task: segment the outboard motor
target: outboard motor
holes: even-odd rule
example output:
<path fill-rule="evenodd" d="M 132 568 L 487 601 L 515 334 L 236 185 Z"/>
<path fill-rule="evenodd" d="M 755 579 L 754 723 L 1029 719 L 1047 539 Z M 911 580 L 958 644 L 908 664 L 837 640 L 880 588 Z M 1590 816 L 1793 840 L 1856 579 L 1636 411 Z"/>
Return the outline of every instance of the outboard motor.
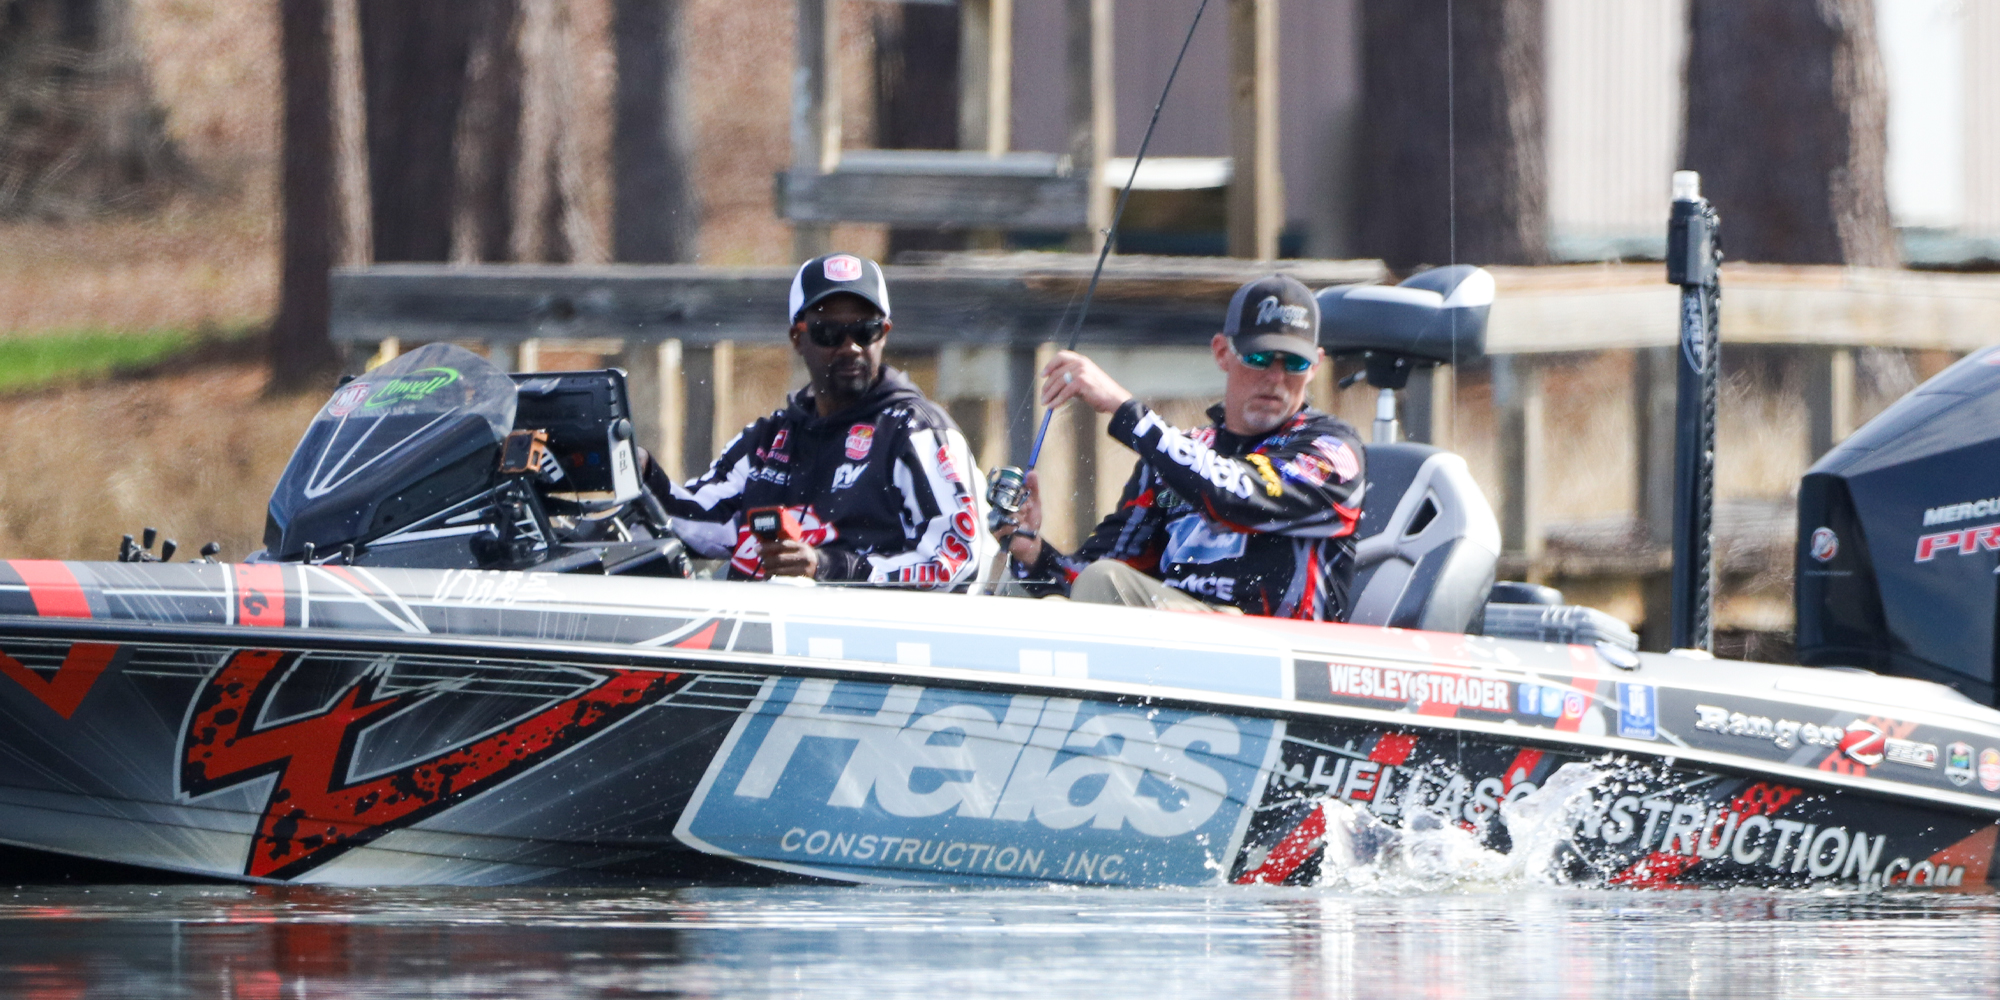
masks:
<path fill-rule="evenodd" d="M 1329 354 L 1361 357 L 1367 381 L 1379 391 L 1373 442 L 1365 448 L 1368 481 L 1357 535 L 1356 570 L 1349 622 L 1462 633 L 1480 628 L 1502 541 L 1496 518 L 1461 457 L 1431 446 L 1399 443 L 1394 391 L 1405 387 L 1412 370 L 1482 357 L 1487 314 L 1495 293 L 1490 273 L 1467 264 L 1425 271 L 1396 286 L 1364 285 L 1337 286 L 1319 292 L 1322 343 Z"/>
<path fill-rule="evenodd" d="M 1801 480 L 1796 566 L 1797 654 L 1801 664 L 1854 666 L 1946 684 L 1985 704 L 1996 703 L 1996 609 L 2000 609 L 2000 476 L 2000 348 L 1988 348 L 1966 358 L 1901 399 L 1821 458 Z"/>
<path fill-rule="evenodd" d="M 468 350 L 431 343 L 342 385 L 313 420 L 272 494 L 262 559 L 418 568 L 536 569 L 543 571 L 686 575 L 685 551 L 668 530 L 665 514 L 640 486 L 623 372 L 616 370 L 508 375 Z"/>

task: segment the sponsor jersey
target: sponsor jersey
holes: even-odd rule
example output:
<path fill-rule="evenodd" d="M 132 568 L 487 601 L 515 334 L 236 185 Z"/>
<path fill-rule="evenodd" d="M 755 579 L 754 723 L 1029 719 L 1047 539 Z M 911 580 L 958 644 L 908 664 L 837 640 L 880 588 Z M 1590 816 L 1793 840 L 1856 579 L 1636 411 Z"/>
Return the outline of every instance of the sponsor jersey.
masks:
<path fill-rule="evenodd" d="M 1207 601 L 1234 605 L 1248 614 L 1316 620 L 1345 620 L 1354 568 L 1354 534 L 1360 517 L 1364 478 L 1361 444 L 1352 426 L 1309 407 L 1262 437 L 1242 437 L 1225 430 L 1221 406 L 1208 411 L 1214 424 L 1187 433 L 1172 427 L 1135 399 L 1124 404 L 1113 417 L 1109 433 L 1141 456 L 1114 512 L 1104 520 L 1074 555 L 1064 555 L 1045 545 L 1034 566 L 1014 565 L 1014 573 L 1031 591 L 1062 592 L 1084 567 L 1098 559 L 1115 558 Z"/>
<path fill-rule="evenodd" d="M 994 553 L 995 544 L 984 530 L 984 481 L 973 463 L 965 439 L 944 411 L 926 398 L 899 371 L 885 366 L 874 388 L 856 406 L 827 418 L 819 417 L 810 388 L 798 391 L 783 408 L 746 426 L 705 473 L 684 484 L 675 484 L 653 463 L 648 462 L 646 483 L 672 516 L 676 532 L 699 556 L 730 559 L 730 579 L 757 579 L 763 577 L 758 541 L 740 517 L 745 510 L 782 505 L 796 513 L 806 543 L 820 550 L 819 578 L 944 588 L 971 581 Z"/>

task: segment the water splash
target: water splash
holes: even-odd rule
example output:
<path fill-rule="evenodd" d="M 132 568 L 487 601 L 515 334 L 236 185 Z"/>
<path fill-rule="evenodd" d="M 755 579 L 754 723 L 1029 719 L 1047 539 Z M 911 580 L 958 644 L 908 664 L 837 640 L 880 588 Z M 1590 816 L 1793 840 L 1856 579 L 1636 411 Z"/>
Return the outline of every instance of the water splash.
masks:
<path fill-rule="evenodd" d="M 1590 873 L 1580 879 L 1575 871 L 1573 834 L 1601 787 L 1623 776 L 1630 765 L 1606 760 L 1564 764 L 1539 787 L 1503 802 L 1499 812 L 1507 836 L 1495 838 L 1486 829 L 1428 809 L 1408 809 L 1400 827 L 1390 825 L 1367 810 L 1333 799 L 1319 803 L 1324 825 L 1319 885 L 1330 887 L 1397 894 L 1460 890 L 1493 890 L 1526 885 L 1605 885 L 1607 873 Z M 1491 845 L 1497 838 L 1507 842 L 1504 850 Z"/>

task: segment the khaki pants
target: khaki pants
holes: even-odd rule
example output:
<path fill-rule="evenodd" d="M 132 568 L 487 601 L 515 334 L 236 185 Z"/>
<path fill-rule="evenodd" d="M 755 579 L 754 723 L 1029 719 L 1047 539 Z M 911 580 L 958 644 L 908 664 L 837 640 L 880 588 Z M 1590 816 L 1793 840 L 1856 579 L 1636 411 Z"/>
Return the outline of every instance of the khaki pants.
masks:
<path fill-rule="evenodd" d="M 1080 573 L 1072 584 L 1069 599 L 1080 602 L 1181 611 L 1241 614 L 1240 610 L 1232 606 L 1211 605 L 1165 584 L 1117 560 L 1105 559 L 1093 563 Z M 997 596 L 1027 596 L 1025 591 L 1010 579 L 1002 582 L 994 591 Z"/>

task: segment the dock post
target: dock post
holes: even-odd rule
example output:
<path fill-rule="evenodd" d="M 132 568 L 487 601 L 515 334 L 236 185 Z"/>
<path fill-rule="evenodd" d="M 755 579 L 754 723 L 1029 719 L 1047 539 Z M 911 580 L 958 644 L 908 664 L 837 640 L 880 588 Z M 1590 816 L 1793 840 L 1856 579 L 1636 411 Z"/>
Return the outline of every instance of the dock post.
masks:
<path fill-rule="evenodd" d="M 794 75 L 792 134 L 792 169 L 797 173 L 824 174 L 838 166 L 842 141 L 837 22 L 834 16 L 834 0 L 797 0 L 796 45 L 798 71 Z M 819 222 L 794 222 L 794 264 L 831 252 L 831 225 Z"/>
<path fill-rule="evenodd" d="M 1855 397 L 1855 361 L 1853 348 L 1845 347 L 1808 347 L 1806 368 L 1805 395 L 1808 414 L 1808 464 L 1815 462 L 1854 431 Z"/>
<path fill-rule="evenodd" d="M 1494 404 L 1498 412 L 1498 447 L 1505 494 L 1501 512 L 1502 550 L 1525 561 L 1530 570 L 1543 553 L 1545 544 L 1541 504 L 1541 494 L 1544 410 L 1540 374 L 1533 362 L 1523 355 L 1494 355 L 1491 362 Z"/>
<path fill-rule="evenodd" d="M 1230 0 L 1231 135 L 1234 167 L 1228 190 L 1228 255 L 1267 261 L 1277 258 L 1279 233 L 1283 225 L 1284 201 L 1280 163 L 1277 14 L 1278 0 Z"/>
<path fill-rule="evenodd" d="M 1115 151 L 1115 116 L 1113 68 L 1113 0 L 1067 0 L 1067 54 L 1069 85 L 1070 146 L 1071 170 L 1087 179 L 1086 228 L 1075 236 L 1071 250 L 1098 253 L 1109 231 L 1113 206 L 1113 190 L 1103 175 L 1105 162 Z"/>

